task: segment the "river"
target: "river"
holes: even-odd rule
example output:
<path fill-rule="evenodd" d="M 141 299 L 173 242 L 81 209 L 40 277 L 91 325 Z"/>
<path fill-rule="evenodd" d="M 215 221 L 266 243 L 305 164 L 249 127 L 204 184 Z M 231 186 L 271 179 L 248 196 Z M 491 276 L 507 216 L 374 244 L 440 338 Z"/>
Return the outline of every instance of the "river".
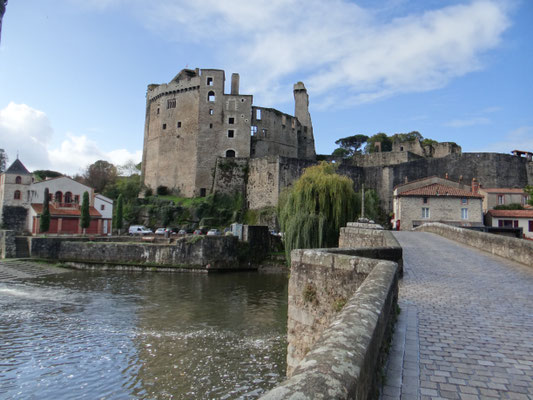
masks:
<path fill-rule="evenodd" d="M 287 276 L 282 274 L 261 274 L 252 272 L 212 274 L 133 273 L 73 271 L 64 274 L 0 283 L 0 399 L 218 399 L 255 398 L 284 379 L 286 352 L 287 293 Z"/>

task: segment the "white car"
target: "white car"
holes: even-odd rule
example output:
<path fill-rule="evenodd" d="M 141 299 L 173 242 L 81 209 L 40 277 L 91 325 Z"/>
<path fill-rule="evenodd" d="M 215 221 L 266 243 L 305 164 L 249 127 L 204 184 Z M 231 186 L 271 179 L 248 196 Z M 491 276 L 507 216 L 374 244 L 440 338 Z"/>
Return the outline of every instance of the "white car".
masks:
<path fill-rule="evenodd" d="M 166 232 L 170 230 L 167 228 L 157 228 L 155 232 L 156 235 L 165 235 Z"/>
<path fill-rule="evenodd" d="M 151 230 L 142 225 L 133 225 L 129 227 L 129 234 L 130 236 L 137 235 L 141 235 L 141 236 L 150 234 L 154 233 Z"/>
<path fill-rule="evenodd" d="M 221 232 L 217 229 L 210 229 L 207 233 L 208 236 L 220 236 L 221 234 Z"/>

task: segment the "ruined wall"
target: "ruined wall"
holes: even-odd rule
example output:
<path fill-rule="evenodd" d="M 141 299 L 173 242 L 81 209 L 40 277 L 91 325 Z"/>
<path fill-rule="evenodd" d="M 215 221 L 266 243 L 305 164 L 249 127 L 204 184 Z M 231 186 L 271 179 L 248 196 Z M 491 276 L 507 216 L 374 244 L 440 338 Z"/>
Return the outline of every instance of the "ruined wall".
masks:
<path fill-rule="evenodd" d="M 403 151 L 399 151 L 397 152 L 379 152 L 367 154 L 355 154 L 352 159 L 353 164 L 356 166 L 364 167 L 393 165 L 407 162 L 423 158 L 421 156 L 411 152 Z"/>
<path fill-rule="evenodd" d="M 213 185 L 213 193 L 218 193 L 231 195 L 236 193 L 240 193 L 245 197 L 246 191 L 246 184 L 248 180 L 249 162 L 249 158 L 229 158 L 219 157 L 217 160 Z"/>
<path fill-rule="evenodd" d="M 274 109 L 253 106 L 252 111 L 252 146 L 251 153 L 252 157 L 257 158 L 268 156 L 278 156 L 298 158 L 298 132 L 303 128 L 296 118 Z"/>

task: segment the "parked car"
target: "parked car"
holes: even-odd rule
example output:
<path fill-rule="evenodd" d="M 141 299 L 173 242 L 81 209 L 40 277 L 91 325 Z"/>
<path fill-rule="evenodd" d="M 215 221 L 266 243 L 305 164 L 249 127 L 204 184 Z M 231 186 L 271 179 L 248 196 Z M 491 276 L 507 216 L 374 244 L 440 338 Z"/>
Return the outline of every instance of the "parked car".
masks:
<path fill-rule="evenodd" d="M 156 235 L 166 235 L 164 234 L 170 230 L 167 228 L 157 228 L 155 232 Z"/>
<path fill-rule="evenodd" d="M 220 236 L 221 234 L 220 230 L 216 229 L 210 229 L 207 233 L 208 236 Z"/>
<path fill-rule="evenodd" d="M 154 233 L 149 229 L 142 225 L 132 225 L 129 227 L 129 231 L 128 231 L 130 236 L 137 235 L 142 235 L 140 236 L 147 235 Z"/>
<path fill-rule="evenodd" d="M 180 229 L 177 233 L 179 236 L 183 236 L 188 234 L 187 230 L 184 229 Z"/>
<path fill-rule="evenodd" d="M 194 229 L 193 235 L 202 235 L 205 233 L 201 230 L 203 229 L 196 229 L 195 231 Z"/>

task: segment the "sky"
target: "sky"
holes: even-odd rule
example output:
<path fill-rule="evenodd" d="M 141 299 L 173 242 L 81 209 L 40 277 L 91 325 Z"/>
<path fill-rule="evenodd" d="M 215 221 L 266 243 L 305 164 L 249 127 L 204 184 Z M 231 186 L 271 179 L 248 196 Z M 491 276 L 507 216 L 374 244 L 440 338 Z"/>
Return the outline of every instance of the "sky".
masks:
<path fill-rule="evenodd" d="M 254 104 L 294 114 L 293 84 L 303 80 L 308 90 L 317 154 L 331 154 L 338 138 L 359 134 L 419 132 L 428 139 L 457 142 L 465 152 L 509 152 L 515 149 L 533 151 L 533 0 L 288 0 L 10 0 L 4 16 L 0 49 L 0 147 L 6 150 L 10 163 L 19 157 L 29 170 L 50 169 L 71 175 L 82 172 L 88 165 L 101 158 L 117 165 L 141 161 L 147 84 L 168 82 L 183 68 L 213 68 L 226 70 L 226 92 L 232 72 L 240 73 L 240 93 L 254 95 Z"/>

